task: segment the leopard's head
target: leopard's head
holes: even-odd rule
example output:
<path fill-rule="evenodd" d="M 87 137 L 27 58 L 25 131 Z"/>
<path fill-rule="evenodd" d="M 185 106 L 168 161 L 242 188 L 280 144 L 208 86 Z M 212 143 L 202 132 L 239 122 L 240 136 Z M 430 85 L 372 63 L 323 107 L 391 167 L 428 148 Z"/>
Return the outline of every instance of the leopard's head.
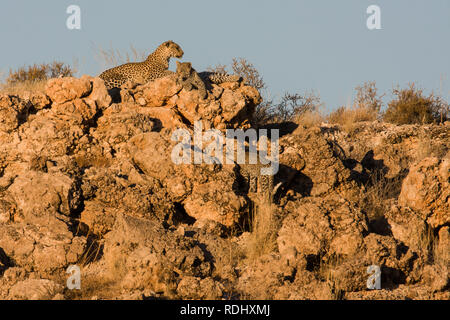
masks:
<path fill-rule="evenodd" d="M 169 60 L 172 57 L 179 58 L 183 57 L 184 53 L 180 46 L 174 42 L 172 41 L 167 41 L 163 43 L 157 48 L 158 53 Z"/>
<path fill-rule="evenodd" d="M 192 70 L 192 64 L 189 62 L 182 62 L 176 61 L 176 72 L 177 74 L 182 76 L 187 77 L 191 74 Z"/>

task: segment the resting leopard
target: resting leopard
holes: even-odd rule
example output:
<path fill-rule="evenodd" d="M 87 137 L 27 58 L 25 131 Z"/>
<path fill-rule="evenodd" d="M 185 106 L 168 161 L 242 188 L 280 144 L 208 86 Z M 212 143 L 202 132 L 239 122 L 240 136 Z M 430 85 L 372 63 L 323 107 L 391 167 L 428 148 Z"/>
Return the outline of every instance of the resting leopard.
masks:
<path fill-rule="evenodd" d="M 128 81 L 138 84 L 144 84 L 150 81 L 169 75 L 173 74 L 173 72 L 168 70 L 170 58 L 174 57 L 177 58 L 181 58 L 184 53 L 179 45 L 172 41 L 166 41 L 159 46 L 154 52 L 149 55 L 145 61 L 125 64 L 109 69 L 100 74 L 99 77 L 104 80 L 107 88 L 110 89 L 117 87 L 118 88 Z"/>

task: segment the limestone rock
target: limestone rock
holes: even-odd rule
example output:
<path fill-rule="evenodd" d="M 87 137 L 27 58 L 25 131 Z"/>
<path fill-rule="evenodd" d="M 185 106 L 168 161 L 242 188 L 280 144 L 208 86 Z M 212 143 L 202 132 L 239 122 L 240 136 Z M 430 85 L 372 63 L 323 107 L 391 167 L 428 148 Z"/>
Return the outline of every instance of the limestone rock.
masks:
<path fill-rule="evenodd" d="M 19 282 L 13 286 L 10 290 L 9 298 L 12 299 L 35 300 L 49 300 L 56 296 L 56 295 L 61 294 L 63 290 L 62 286 L 50 280 L 44 279 L 28 279 L 23 281 Z"/>
<path fill-rule="evenodd" d="M 24 221 L 28 223 L 45 224 L 48 219 L 48 214 L 58 213 L 68 216 L 75 209 L 79 206 L 80 198 L 80 194 L 74 181 L 70 178 L 59 173 L 53 174 L 42 172 L 31 171 L 26 175 L 17 177 L 9 188 L 8 192 L 17 205 L 18 214 L 14 216 L 14 221 Z"/>
<path fill-rule="evenodd" d="M 161 108 L 170 110 L 179 117 L 178 123 L 184 126 L 186 121 L 191 125 L 196 121 L 200 120 L 206 123 L 213 123 L 215 128 L 221 129 L 228 128 L 242 127 L 252 119 L 256 107 L 262 100 L 258 91 L 253 87 L 242 85 L 241 87 L 237 81 L 231 88 L 223 87 L 212 84 L 211 92 L 205 100 L 197 90 L 190 90 L 182 89 L 181 85 L 177 83 L 175 78 L 168 76 L 151 82 L 144 85 L 128 87 L 121 90 L 121 95 L 124 102 L 136 102 L 137 105 L 148 108 L 150 113 L 156 112 L 153 108 Z M 164 126 L 171 127 L 170 121 L 164 120 Z M 159 114 L 167 114 L 167 111 L 159 110 Z"/>
<path fill-rule="evenodd" d="M 162 229 L 152 221 L 120 215 L 117 218 L 112 231 L 107 234 L 105 243 L 104 256 L 109 271 L 115 276 L 120 276 L 122 286 L 129 289 L 134 288 L 148 288 L 156 292 L 162 291 L 169 295 L 176 291 L 176 283 L 175 274 L 194 277 L 204 277 L 210 274 L 211 270 L 210 264 L 206 259 L 201 248 L 187 238 L 179 237 Z"/>
<path fill-rule="evenodd" d="M 36 226 L 24 224 L 0 224 L 0 231 L 2 235 L 0 239 L 0 246 L 7 256 L 13 261 L 15 265 L 31 270 L 35 270 L 43 272 L 44 274 L 65 268 L 71 263 L 76 263 L 85 250 L 86 238 L 74 237 L 65 224 L 54 221 L 49 221 L 48 226 Z"/>
<path fill-rule="evenodd" d="M 100 78 L 84 77 L 49 79 L 44 93 L 30 92 L 17 95 L 0 95 L 0 299 L 154 299 L 382 299 L 448 299 L 449 195 L 449 125 L 414 125 L 396 126 L 378 121 L 355 124 L 354 130 L 347 132 L 338 126 L 323 123 L 309 128 L 299 123 L 268 124 L 265 128 L 280 129 L 280 171 L 272 178 L 276 189 L 269 205 L 261 205 L 253 192 L 260 187 L 260 177 L 252 176 L 251 165 L 176 162 L 178 142 L 171 139 L 175 129 L 182 129 L 192 137 L 195 121 L 199 120 L 204 130 L 246 129 L 251 127 L 255 109 L 262 99 L 258 91 L 242 82 L 232 82 L 208 86 L 206 96 L 188 86 L 182 87 L 171 76 L 140 85 L 129 83 L 114 92 L 108 91 Z M 83 265 L 82 291 L 63 290 L 69 264 Z M 367 268 L 373 264 L 381 268 L 382 290 L 366 291 Z M 201 152 L 191 139 L 186 145 L 197 157 Z M 377 213 L 381 228 L 373 228 L 372 213 Z M 254 225 L 266 214 L 270 217 L 268 225 Z"/>
<path fill-rule="evenodd" d="M 47 95 L 53 102 L 58 104 L 62 104 L 69 101 L 85 97 L 91 93 L 92 89 L 92 84 L 88 78 L 83 78 L 79 79 L 71 77 L 60 78 L 50 79 L 47 83 L 45 91 Z"/>
<path fill-rule="evenodd" d="M 158 79 L 147 84 L 137 87 L 133 93 L 134 99 L 138 102 L 141 98 L 145 102 L 144 106 L 149 107 L 156 107 L 165 106 L 167 102 L 181 90 L 182 86 L 176 83 L 175 79 L 168 77 L 163 77 L 165 78 Z"/>
<path fill-rule="evenodd" d="M 412 166 L 409 173 L 403 182 L 402 189 L 399 198 L 399 204 L 410 208 L 420 213 L 423 220 L 426 220 L 433 228 L 437 228 L 450 222 L 450 158 L 439 159 L 434 157 L 432 158 L 426 158 L 417 164 Z"/>

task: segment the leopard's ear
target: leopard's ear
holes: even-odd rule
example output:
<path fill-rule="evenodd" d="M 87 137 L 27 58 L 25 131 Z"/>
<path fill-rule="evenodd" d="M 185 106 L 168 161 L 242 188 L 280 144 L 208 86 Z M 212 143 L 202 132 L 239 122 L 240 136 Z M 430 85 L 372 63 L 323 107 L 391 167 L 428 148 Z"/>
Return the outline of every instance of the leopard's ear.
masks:
<path fill-rule="evenodd" d="M 180 66 L 180 62 L 176 60 L 176 64 L 177 68 Z"/>
<path fill-rule="evenodd" d="M 192 67 L 192 63 L 191 62 L 187 62 L 186 64 L 190 70 Z"/>

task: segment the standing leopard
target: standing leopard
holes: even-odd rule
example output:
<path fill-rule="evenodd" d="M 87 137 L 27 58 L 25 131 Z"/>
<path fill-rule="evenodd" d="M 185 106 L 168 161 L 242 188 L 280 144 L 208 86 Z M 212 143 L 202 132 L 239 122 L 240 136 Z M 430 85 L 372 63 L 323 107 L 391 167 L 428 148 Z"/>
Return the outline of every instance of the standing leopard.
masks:
<path fill-rule="evenodd" d="M 234 75 L 230 75 L 225 73 L 209 72 L 203 72 L 197 73 L 190 62 L 182 62 L 177 61 L 176 64 L 177 65 L 176 74 L 177 81 L 187 90 L 192 90 L 194 87 L 200 91 L 200 95 L 205 99 L 207 95 L 206 86 L 205 84 L 211 83 L 218 84 L 225 82 L 233 82 L 240 81 L 241 77 Z"/>
<path fill-rule="evenodd" d="M 179 45 L 172 41 L 166 41 L 159 46 L 155 51 L 148 56 L 146 60 L 142 62 L 128 63 L 109 69 L 100 74 L 99 77 L 104 80 L 107 88 L 110 89 L 121 86 L 128 81 L 138 84 L 144 84 L 151 81 L 174 73 L 168 70 L 171 57 L 180 58 L 185 54 Z"/>

